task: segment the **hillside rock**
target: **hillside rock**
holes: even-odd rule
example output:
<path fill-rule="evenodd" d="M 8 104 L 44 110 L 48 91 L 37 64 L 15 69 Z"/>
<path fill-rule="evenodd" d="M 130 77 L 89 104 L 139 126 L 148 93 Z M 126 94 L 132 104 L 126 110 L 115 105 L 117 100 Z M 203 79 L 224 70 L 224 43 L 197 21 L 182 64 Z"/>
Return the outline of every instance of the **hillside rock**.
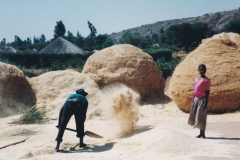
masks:
<path fill-rule="evenodd" d="M 188 18 L 176 19 L 171 20 L 161 21 L 155 23 L 143 25 L 134 28 L 128 29 L 118 32 L 110 34 L 111 37 L 117 41 L 119 41 L 125 31 L 129 30 L 132 33 L 138 33 L 142 36 L 150 36 L 155 33 L 158 34 L 159 34 L 161 28 L 165 30 L 166 29 L 172 25 L 174 25 L 184 23 L 194 23 L 198 22 L 207 23 L 209 27 L 211 29 L 216 31 L 222 29 L 229 21 L 239 19 L 240 17 L 240 8 L 230 11 L 226 11 L 214 13 L 205 14 L 201 16 Z"/>

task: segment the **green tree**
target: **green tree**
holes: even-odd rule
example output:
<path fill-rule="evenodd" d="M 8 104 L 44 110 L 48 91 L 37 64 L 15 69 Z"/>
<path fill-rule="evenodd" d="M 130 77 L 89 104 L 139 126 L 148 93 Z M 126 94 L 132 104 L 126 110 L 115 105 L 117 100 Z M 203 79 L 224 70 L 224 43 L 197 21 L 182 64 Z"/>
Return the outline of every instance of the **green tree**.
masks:
<path fill-rule="evenodd" d="M 86 36 L 88 37 L 84 38 L 84 44 L 83 49 L 89 51 L 90 51 L 94 50 L 94 46 L 95 46 L 94 42 L 94 38 L 90 37 L 92 36 Z"/>
<path fill-rule="evenodd" d="M 75 41 L 75 44 L 81 48 L 85 47 L 84 46 L 84 38 L 78 31 L 77 34 Z"/>
<path fill-rule="evenodd" d="M 35 44 L 36 44 L 40 42 L 38 37 L 37 39 L 34 35 L 33 42 Z"/>
<path fill-rule="evenodd" d="M 152 33 L 151 40 L 154 44 L 155 43 L 159 43 L 159 35 L 155 33 L 153 35 Z"/>
<path fill-rule="evenodd" d="M 126 31 L 124 31 L 120 40 L 120 43 L 131 43 L 131 40 L 130 40 L 132 36 L 132 33 L 128 30 Z"/>
<path fill-rule="evenodd" d="M 45 43 L 46 41 L 45 35 L 43 33 L 41 36 L 36 38 L 34 35 L 33 43 L 36 44 Z"/>
<path fill-rule="evenodd" d="M 88 28 L 90 29 L 90 33 L 85 39 L 84 37 L 84 42 L 83 49 L 90 51 L 96 49 L 94 48 L 100 49 L 101 47 L 100 48 L 97 46 L 96 45 L 96 37 L 97 31 L 96 29 L 90 21 L 88 21 Z"/>
<path fill-rule="evenodd" d="M 21 45 L 19 46 L 18 47 L 19 50 L 24 50 L 28 49 L 29 46 L 32 45 L 32 41 L 31 38 L 27 38 L 27 39 L 22 41 Z"/>
<path fill-rule="evenodd" d="M 74 43 L 75 42 L 75 38 L 71 32 L 69 31 L 68 31 L 66 39 L 71 42 Z"/>
<path fill-rule="evenodd" d="M 65 34 L 66 30 L 64 25 L 62 21 L 60 21 L 55 23 L 57 23 L 56 27 L 55 25 L 54 34 L 54 38 L 61 37 L 63 37 Z"/>
<path fill-rule="evenodd" d="M 185 48 L 186 51 L 189 51 L 190 48 L 198 46 L 202 39 L 206 38 L 210 36 L 212 32 L 211 31 L 208 27 L 208 25 L 204 23 L 196 23 L 192 24 L 188 23 L 184 23 L 177 25 L 173 25 L 166 29 L 164 33 L 160 35 L 160 41 L 169 45 L 175 46 L 179 48 Z"/>
<path fill-rule="evenodd" d="M 14 42 L 13 42 L 15 47 L 16 45 L 17 47 L 22 46 L 23 42 L 19 37 L 15 35 Z"/>
<path fill-rule="evenodd" d="M 102 45 L 102 48 L 106 48 L 111 46 L 114 45 L 114 42 L 112 38 L 108 37 Z"/>
<path fill-rule="evenodd" d="M 163 26 L 160 30 L 160 34 L 163 34 L 164 32 Z"/>
<path fill-rule="evenodd" d="M 45 43 L 46 42 L 46 38 L 44 34 L 43 33 L 40 37 L 40 41 L 41 43 Z"/>
<path fill-rule="evenodd" d="M 76 36 L 77 37 L 81 36 L 81 35 L 78 30 Z"/>
<path fill-rule="evenodd" d="M 228 23 L 224 28 L 223 31 L 228 32 L 232 32 L 240 34 L 240 19 L 236 19 L 238 20 L 233 20 Z"/>
<path fill-rule="evenodd" d="M 108 37 L 108 35 L 106 34 L 102 34 L 104 35 L 100 34 L 96 36 L 95 40 L 95 44 L 94 49 L 98 50 L 102 49 L 102 46 L 104 42 L 105 42 Z"/>
<path fill-rule="evenodd" d="M 24 40 L 25 45 L 31 45 L 32 43 L 32 42 L 31 38 L 26 38 L 28 39 Z"/>
<path fill-rule="evenodd" d="M 88 21 L 88 27 L 90 30 L 90 35 L 88 35 L 92 38 L 96 37 L 97 31 L 96 29 L 90 21 Z"/>
<path fill-rule="evenodd" d="M 3 40 L 2 39 L 1 44 L 6 45 L 6 39 L 4 37 Z"/>
<path fill-rule="evenodd" d="M 148 48 L 151 44 L 151 42 L 145 37 L 140 36 L 140 34 L 139 33 L 135 33 L 133 34 L 128 30 L 124 32 L 120 40 L 120 43 L 126 44 L 130 44 L 137 47 L 142 48 Z"/>

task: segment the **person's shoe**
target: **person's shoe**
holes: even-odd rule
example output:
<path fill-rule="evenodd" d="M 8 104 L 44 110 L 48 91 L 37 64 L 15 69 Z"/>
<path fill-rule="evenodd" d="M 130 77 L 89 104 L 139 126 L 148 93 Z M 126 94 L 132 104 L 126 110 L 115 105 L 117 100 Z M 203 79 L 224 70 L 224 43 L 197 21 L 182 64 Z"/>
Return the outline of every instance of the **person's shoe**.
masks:
<path fill-rule="evenodd" d="M 86 144 L 82 143 L 84 144 L 80 144 L 80 148 L 86 147 Z"/>
<path fill-rule="evenodd" d="M 55 150 L 57 152 L 61 151 L 59 150 L 60 142 L 57 142 L 57 144 Z"/>
<path fill-rule="evenodd" d="M 59 148 L 56 147 L 54 150 L 56 151 L 54 152 L 59 152 L 60 151 Z"/>
<path fill-rule="evenodd" d="M 205 139 L 206 138 L 205 135 L 200 136 Z"/>
<path fill-rule="evenodd" d="M 199 136 L 196 136 L 196 138 L 201 138 L 201 135 L 197 135 Z"/>

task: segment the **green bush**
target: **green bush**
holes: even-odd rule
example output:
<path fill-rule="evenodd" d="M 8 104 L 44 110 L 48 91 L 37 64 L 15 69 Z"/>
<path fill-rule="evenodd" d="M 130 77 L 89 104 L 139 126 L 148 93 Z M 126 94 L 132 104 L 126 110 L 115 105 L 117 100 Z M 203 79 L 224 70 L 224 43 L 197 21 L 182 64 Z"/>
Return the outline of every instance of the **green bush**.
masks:
<path fill-rule="evenodd" d="M 0 60 L 5 63 L 12 64 L 18 67 L 23 71 L 25 75 L 29 77 L 33 77 L 38 76 L 46 72 L 51 71 L 70 69 L 73 69 L 79 71 L 77 72 L 81 72 L 83 68 L 88 57 L 92 55 L 94 53 L 89 51 L 87 55 L 71 54 L 49 54 L 27 53 L 6 53 L 0 54 Z M 181 60 L 172 58 L 172 53 L 170 50 L 166 49 L 144 49 L 143 51 L 147 53 L 152 56 L 156 63 L 158 67 L 162 72 L 164 78 L 171 76 L 175 68 Z"/>
<path fill-rule="evenodd" d="M 4 62 L 6 61 L 19 67 L 19 68 L 23 68 L 23 67 L 27 69 L 31 68 L 40 69 L 44 69 L 50 68 L 50 70 L 56 70 L 70 68 L 68 67 L 73 68 L 77 67 L 78 69 L 83 67 L 83 64 L 84 66 L 86 59 L 93 53 L 89 53 L 85 55 L 77 54 L 59 54 L 53 53 L 49 54 L 31 53 L 1 53 L 0 56 L 1 61 Z"/>
<path fill-rule="evenodd" d="M 0 61 L 5 63 L 14 65 L 16 66 L 23 71 L 24 74 L 28 77 L 33 77 L 38 76 L 46 72 L 51 71 L 62 70 L 69 69 L 73 69 L 77 71 L 81 72 L 85 64 L 87 58 L 93 54 L 93 52 L 88 52 L 88 53 L 84 55 L 76 54 L 54 54 L 56 53 L 49 54 L 29 53 L 1 53 L 0 56 Z"/>
<path fill-rule="evenodd" d="M 23 72 L 25 76 L 29 77 L 30 78 L 38 76 L 41 74 L 43 74 L 41 73 L 43 72 L 39 73 L 34 72 L 34 68 L 33 70 L 26 70 L 22 69 Z"/>
<path fill-rule="evenodd" d="M 232 32 L 240 34 L 240 19 L 235 19 L 237 20 L 232 20 L 226 25 L 225 26 L 223 30 L 223 32 Z"/>
<path fill-rule="evenodd" d="M 37 69 L 33 68 L 27 69 L 23 67 L 24 68 L 20 68 L 23 72 L 25 76 L 26 76 L 30 78 L 38 76 L 51 70 L 47 68 L 48 69 Z"/>
<path fill-rule="evenodd" d="M 165 61 L 164 58 L 161 58 L 156 61 L 157 66 L 162 73 L 162 74 L 165 79 L 170 76 L 171 76 L 173 72 L 176 67 L 180 62 L 182 60 L 175 58 L 173 58 L 168 62 Z"/>
<path fill-rule="evenodd" d="M 20 123 L 23 124 L 42 123 L 48 121 L 47 112 L 45 108 L 46 107 L 36 108 L 36 106 L 30 108 L 29 108 L 28 108 L 22 111 L 22 114 L 20 118 Z"/>
<path fill-rule="evenodd" d="M 167 49 L 143 49 L 143 51 L 149 54 L 154 60 L 155 61 L 158 59 L 163 58 L 167 61 L 170 61 L 172 58 L 172 54 L 171 50 Z"/>

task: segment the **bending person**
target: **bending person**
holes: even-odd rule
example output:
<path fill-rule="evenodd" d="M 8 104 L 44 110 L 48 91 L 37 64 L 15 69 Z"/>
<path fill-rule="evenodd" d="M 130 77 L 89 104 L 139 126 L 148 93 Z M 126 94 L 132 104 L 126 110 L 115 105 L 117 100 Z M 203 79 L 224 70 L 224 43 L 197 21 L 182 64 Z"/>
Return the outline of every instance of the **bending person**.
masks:
<path fill-rule="evenodd" d="M 76 116 L 75 117 L 75 119 L 77 134 L 76 136 L 80 138 L 80 147 L 84 147 L 87 145 L 83 143 L 83 137 L 85 136 L 84 129 L 84 123 L 86 118 L 86 114 L 88 106 L 88 102 L 86 98 L 85 97 L 89 94 L 83 90 L 85 89 L 78 89 L 76 92 L 76 94 L 72 94 L 68 97 L 60 111 L 59 116 L 59 121 L 57 127 L 59 128 L 57 138 L 56 137 L 57 144 L 55 150 L 57 152 L 59 152 L 59 148 L 61 141 L 62 143 L 62 138 L 66 127 L 72 115 Z"/>

